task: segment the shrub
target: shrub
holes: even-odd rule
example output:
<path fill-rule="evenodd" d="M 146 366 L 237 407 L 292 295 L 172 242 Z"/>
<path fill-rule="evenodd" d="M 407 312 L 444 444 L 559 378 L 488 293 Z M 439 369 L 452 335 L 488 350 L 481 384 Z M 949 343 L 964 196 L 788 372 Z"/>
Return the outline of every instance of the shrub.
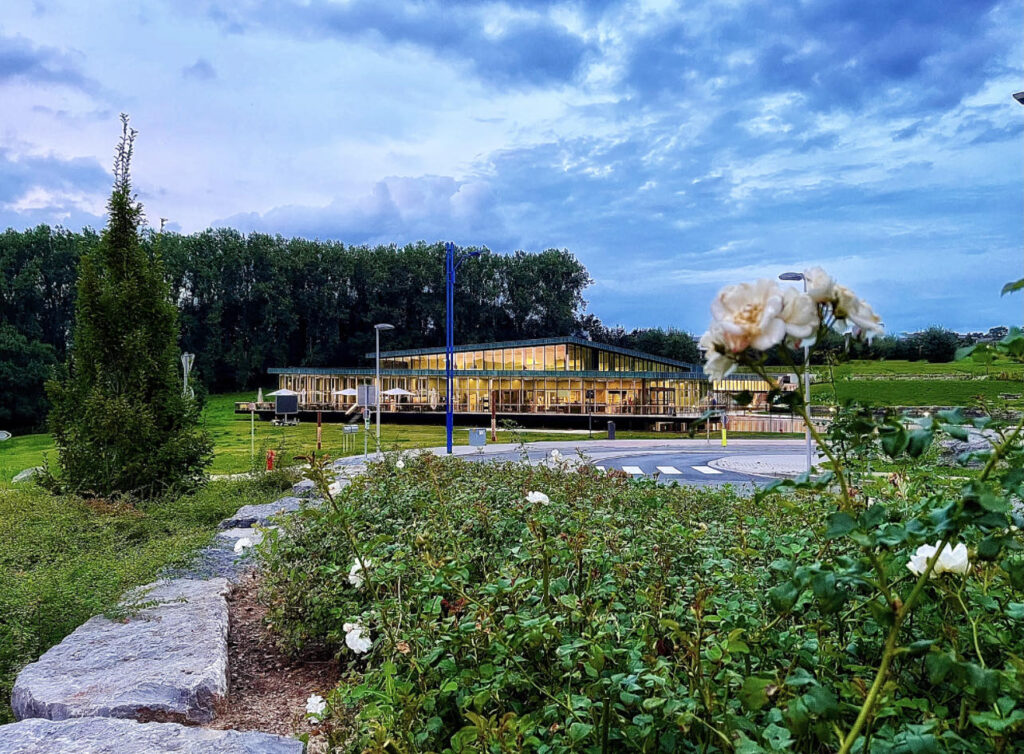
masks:
<path fill-rule="evenodd" d="M 127 116 L 122 116 L 123 132 L 114 167 L 115 185 L 108 207 L 111 216 L 98 245 L 81 257 L 73 341 L 65 376 L 47 385 L 53 407 L 49 420 L 57 447 L 61 473 L 59 486 L 68 491 L 108 495 L 119 492 L 141 497 L 154 497 L 170 489 L 188 491 L 203 483 L 205 469 L 212 460 L 212 444 L 199 425 L 200 407 L 194 399 L 184 394 L 177 374 L 177 316 L 158 256 L 150 256 L 139 241 L 142 210 L 131 191 L 130 167 L 135 131 L 129 130 Z"/>

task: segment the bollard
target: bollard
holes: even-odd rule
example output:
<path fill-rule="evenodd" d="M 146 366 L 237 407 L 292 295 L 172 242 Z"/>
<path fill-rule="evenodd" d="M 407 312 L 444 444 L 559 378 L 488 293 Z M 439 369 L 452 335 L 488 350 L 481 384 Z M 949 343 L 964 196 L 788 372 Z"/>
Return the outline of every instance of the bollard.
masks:
<path fill-rule="evenodd" d="M 616 426 L 614 421 L 607 421 L 607 440 L 614 440 L 615 436 Z"/>

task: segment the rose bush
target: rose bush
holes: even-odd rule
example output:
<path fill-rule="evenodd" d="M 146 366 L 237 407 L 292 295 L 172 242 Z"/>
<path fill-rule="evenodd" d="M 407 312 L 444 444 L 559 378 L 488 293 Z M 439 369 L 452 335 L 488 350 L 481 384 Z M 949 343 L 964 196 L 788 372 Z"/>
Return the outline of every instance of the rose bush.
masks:
<path fill-rule="evenodd" d="M 385 458 L 333 498 L 321 467 L 313 466 L 325 507 L 306 509 L 263 540 L 264 594 L 273 628 L 287 647 L 323 646 L 337 652 L 349 671 L 325 705 L 324 730 L 336 750 L 376 752 L 853 752 L 1012 752 L 1024 750 L 1024 548 L 1020 534 L 1024 475 L 1023 422 L 947 411 L 918 421 L 848 405 L 838 414 L 827 436 L 814 433 L 831 466 L 825 473 L 776 483 L 752 498 L 731 489 L 686 488 L 607 476 L 582 463 L 477 464 L 429 456 L 406 458 L 404 470 Z M 808 270 L 808 293 L 783 293 L 766 282 L 722 292 L 709 333 L 709 370 L 737 363 L 764 374 L 762 345 L 785 350 L 831 326 L 864 338 L 881 328 L 871 308 L 819 270 Z M 992 448 L 972 455 L 983 467 L 965 477 L 936 474 L 927 453 L 935 435 L 965 436 L 969 424 L 986 430 Z M 879 458 L 900 466 L 892 478 L 867 473 Z M 1024 335 L 1014 330 L 1003 344 L 1024 354 Z"/>

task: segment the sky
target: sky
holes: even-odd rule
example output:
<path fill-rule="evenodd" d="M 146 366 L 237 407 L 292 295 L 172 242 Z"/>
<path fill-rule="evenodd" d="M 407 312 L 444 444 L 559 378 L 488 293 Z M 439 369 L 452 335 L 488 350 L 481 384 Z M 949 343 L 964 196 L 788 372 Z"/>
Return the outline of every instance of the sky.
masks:
<path fill-rule="evenodd" d="M 187 233 L 218 226 L 363 244 L 448 240 L 501 252 L 566 248 L 590 270 L 589 309 L 610 325 L 678 327 L 700 333 L 709 321 L 708 303 L 720 286 L 820 264 L 869 301 L 894 333 L 938 324 L 962 331 L 1022 322 L 1022 296 L 998 296 L 1002 284 L 1024 276 L 1024 110 L 1010 95 L 1024 88 L 1024 5 L 1018 0 L 801 0 L 510 2 L 338 0 L 145 0 L 131 4 L 101 0 L 6 0 L 0 22 L 0 228 L 102 226 L 121 111 L 139 131 L 132 174 L 150 223 Z"/>

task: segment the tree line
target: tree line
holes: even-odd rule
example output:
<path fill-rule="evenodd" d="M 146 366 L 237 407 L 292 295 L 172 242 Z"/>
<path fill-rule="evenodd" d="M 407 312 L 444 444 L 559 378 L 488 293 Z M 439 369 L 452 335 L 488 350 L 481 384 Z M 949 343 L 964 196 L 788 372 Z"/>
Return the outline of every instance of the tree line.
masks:
<path fill-rule="evenodd" d="M 210 393 L 247 389 L 267 383 L 266 369 L 271 366 L 363 366 L 374 345 L 374 324 L 388 322 L 397 328 L 384 335 L 383 348 L 394 349 L 444 345 L 444 244 L 361 246 L 243 232 L 221 228 L 187 235 L 149 231 L 140 237 L 144 252 L 160 259 L 181 326 L 180 349 L 196 354 L 193 376 Z M 78 232 L 43 225 L 23 231 L 9 229 L 0 236 L 0 428 L 40 428 L 48 411 L 43 384 L 66 359 L 71 338 L 79 262 L 101 239 L 92 229 Z M 463 264 L 458 273 L 455 319 L 458 342 L 466 343 L 576 335 L 686 361 L 699 360 L 692 336 L 679 330 L 609 328 L 585 309 L 584 293 L 591 281 L 585 266 L 567 250 L 550 249 L 537 253 L 496 254 L 482 248 L 482 255 Z"/>

